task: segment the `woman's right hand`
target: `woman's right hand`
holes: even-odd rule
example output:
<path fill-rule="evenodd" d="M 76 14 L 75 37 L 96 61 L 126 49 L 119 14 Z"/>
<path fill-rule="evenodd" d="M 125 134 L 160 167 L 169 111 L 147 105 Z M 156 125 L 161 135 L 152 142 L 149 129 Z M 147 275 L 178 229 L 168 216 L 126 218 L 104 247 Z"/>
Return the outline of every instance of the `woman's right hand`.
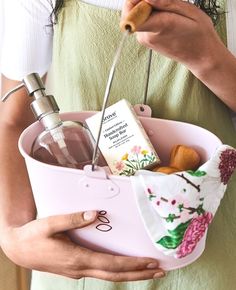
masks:
<path fill-rule="evenodd" d="M 72 229 L 82 228 L 91 224 L 96 220 L 97 214 L 94 210 L 88 212 L 60 215 L 31 221 L 22 226 L 10 227 L 1 232 L 1 246 L 3 250 L 10 259 L 17 264 L 26 268 L 43 271 L 65 276 L 70 278 L 79 279 L 83 277 L 92 277 L 110 281 L 126 281 L 143 280 L 163 277 L 166 273 L 158 268 L 158 263 L 155 259 L 119 256 L 96 252 L 82 247 L 72 242 L 65 232 Z"/>

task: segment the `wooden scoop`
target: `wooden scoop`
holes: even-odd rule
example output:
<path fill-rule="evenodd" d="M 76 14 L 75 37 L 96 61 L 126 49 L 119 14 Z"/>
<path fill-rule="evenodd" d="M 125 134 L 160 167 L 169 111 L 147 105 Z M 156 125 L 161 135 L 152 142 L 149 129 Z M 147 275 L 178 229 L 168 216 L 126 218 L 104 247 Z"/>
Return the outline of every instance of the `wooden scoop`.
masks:
<path fill-rule="evenodd" d="M 152 6 L 146 2 L 145 1 L 141 1 L 130 11 L 127 17 L 120 22 L 120 27 L 123 32 L 128 30 L 131 33 L 133 33 L 138 30 L 136 29 L 147 20 L 150 15 L 152 11 Z"/>

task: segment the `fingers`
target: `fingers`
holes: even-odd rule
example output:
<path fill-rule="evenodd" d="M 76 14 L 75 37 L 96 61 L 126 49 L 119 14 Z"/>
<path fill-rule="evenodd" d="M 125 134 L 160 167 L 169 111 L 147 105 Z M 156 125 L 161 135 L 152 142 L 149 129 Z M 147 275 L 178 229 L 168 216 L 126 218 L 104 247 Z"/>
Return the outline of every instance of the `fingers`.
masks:
<path fill-rule="evenodd" d="M 96 269 L 104 271 L 113 272 L 126 272 L 144 270 L 159 269 L 159 264 L 157 260 L 152 258 L 143 258 L 123 256 L 119 256 L 110 254 L 96 252 L 84 248 L 78 247 L 73 256 L 74 258 L 73 265 L 77 265 L 82 262 L 84 269 Z"/>
<path fill-rule="evenodd" d="M 107 254 L 94 252 L 90 250 L 86 249 L 78 248 L 77 254 L 72 255 L 76 258 L 73 260 L 73 265 L 78 265 L 77 267 L 73 267 L 73 270 L 70 275 L 75 278 L 88 277 L 92 277 L 105 280 L 117 282 L 126 281 L 130 281 L 151 279 L 160 278 L 165 276 L 165 272 L 158 267 L 158 261 L 154 259 L 150 258 L 142 258 L 122 256 L 118 256 Z M 83 265 L 82 269 L 79 265 Z"/>
<path fill-rule="evenodd" d="M 159 12 L 154 12 L 145 23 L 138 27 L 138 31 L 141 32 L 145 32 L 152 33 L 156 34 L 161 33 L 173 32 L 176 26 L 177 27 L 182 26 L 189 25 L 189 22 L 193 22 L 193 20 L 191 20 L 179 15 L 171 13 Z M 150 33 L 149 36 L 153 36 Z M 137 38 L 140 38 L 140 34 L 139 37 Z"/>
<path fill-rule="evenodd" d="M 127 17 L 128 12 L 141 1 L 144 1 L 142 0 L 126 0 L 124 3 L 123 7 L 122 12 L 121 18 L 123 19 L 126 15 Z"/>
<path fill-rule="evenodd" d="M 129 5 L 131 9 L 132 8 L 140 2 L 144 0 L 129 0 L 127 2 L 126 0 L 128 7 Z"/>
<path fill-rule="evenodd" d="M 195 20 L 198 18 L 199 14 L 203 14 L 201 10 L 194 5 L 188 2 L 181 0 L 144 0 L 148 3 L 153 6 L 153 8 L 160 11 L 164 11 L 178 14 L 182 16 L 184 16 L 190 19 Z"/>
<path fill-rule="evenodd" d="M 151 279 L 159 279 L 165 276 L 165 272 L 161 270 L 145 270 L 141 271 L 123 272 L 115 273 L 117 272 L 110 272 L 95 270 L 89 270 L 83 272 L 83 277 L 93 277 L 99 279 L 115 282 L 132 281 L 144 280 Z"/>
<path fill-rule="evenodd" d="M 82 228 L 89 225 L 95 221 L 97 216 L 97 212 L 95 211 L 89 211 L 85 212 L 82 212 L 63 215 L 53 216 L 37 220 L 38 226 L 38 230 L 40 230 L 47 236 L 51 236 L 55 234 L 77 228 Z"/>
<path fill-rule="evenodd" d="M 144 0 L 127 0 L 125 4 L 125 6 L 126 6 L 128 10 L 130 10 L 140 2 Z"/>

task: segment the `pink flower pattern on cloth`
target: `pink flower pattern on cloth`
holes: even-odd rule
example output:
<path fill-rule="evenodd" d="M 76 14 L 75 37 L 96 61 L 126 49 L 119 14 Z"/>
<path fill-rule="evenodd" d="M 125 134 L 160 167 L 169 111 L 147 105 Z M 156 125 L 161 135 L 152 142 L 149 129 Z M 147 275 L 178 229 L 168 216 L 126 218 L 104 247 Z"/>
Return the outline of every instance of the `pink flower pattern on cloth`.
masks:
<path fill-rule="evenodd" d="M 182 258 L 186 256 L 191 253 L 195 248 L 197 244 L 204 235 L 207 229 L 213 218 L 212 214 L 208 212 L 198 217 L 193 219 L 185 232 L 181 245 L 177 248 L 176 257 L 178 258 Z"/>
<path fill-rule="evenodd" d="M 183 258 L 193 253 L 198 246 L 199 242 L 206 236 L 208 228 L 220 204 L 222 198 L 227 187 L 227 184 L 236 167 L 236 149 L 226 145 L 221 145 L 206 163 L 202 165 L 195 171 L 186 171 L 174 173 L 169 175 L 142 170 L 137 172 L 136 175 L 131 178 L 133 189 L 136 194 L 137 201 L 144 225 L 149 235 L 157 249 L 167 255 L 173 256 L 177 259 Z"/>
<path fill-rule="evenodd" d="M 232 149 L 226 149 L 225 152 L 224 150 L 220 156 L 220 162 L 219 167 L 221 178 L 221 182 L 222 180 L 223 184 L 227 184 L 229 180 L 235 169 L 236 165 L 236 150 Z"/>

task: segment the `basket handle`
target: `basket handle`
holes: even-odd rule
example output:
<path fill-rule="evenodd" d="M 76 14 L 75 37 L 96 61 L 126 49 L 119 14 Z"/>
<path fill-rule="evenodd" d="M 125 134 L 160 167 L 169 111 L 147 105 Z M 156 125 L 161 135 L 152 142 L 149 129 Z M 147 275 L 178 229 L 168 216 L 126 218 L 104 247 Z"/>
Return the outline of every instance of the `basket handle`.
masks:
<path fill-rule="evenodd" d="M 98 133 L 92 159 L 92 171 L 94 171 L 96 164 L 97 166 L 98 156 L 98 147 L 100 139 L 102 129 L 102 125 L 104 117 L 105 111 L 109 97 L 112 83 L 115 71 L 118 61 L 120 57 L 121 51 L 125 41 L 128 31 L 123 35 L 123 36 L 119 46 L 115 55 L 115 57 L 110 71 L 105 93 L 101 114 L 101 119 L 99 127 Z M 142 107 L 144 111 L 145 110 L 147 99 L 148 89 L 149 83 L 150 71 L 152 56 L 152 51 L 153 50 L 149 49 L 148 60 L 147 66 L 146 81 L 144 93 L 144 103 L 143 101 L 144 106 Z"/>

